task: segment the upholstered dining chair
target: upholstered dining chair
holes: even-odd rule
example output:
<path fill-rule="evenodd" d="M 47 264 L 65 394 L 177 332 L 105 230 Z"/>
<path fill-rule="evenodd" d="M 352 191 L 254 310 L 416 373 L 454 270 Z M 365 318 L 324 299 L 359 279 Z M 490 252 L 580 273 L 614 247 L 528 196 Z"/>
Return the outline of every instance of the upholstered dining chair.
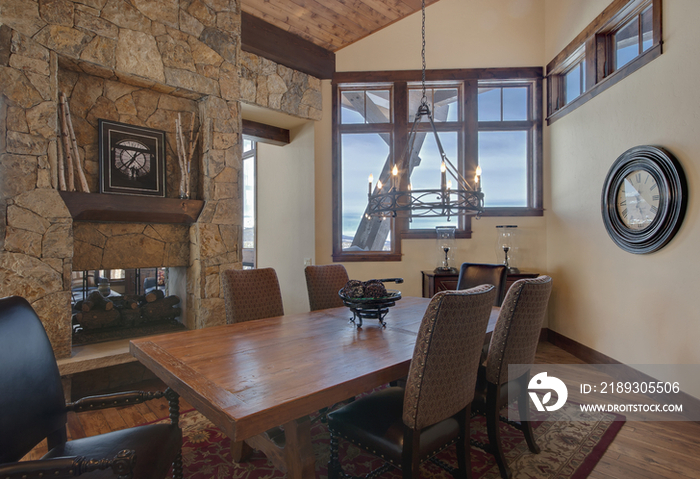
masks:
<path fill-rule="evenodd" d="M 31 306 L 24 298 L 15 296 L 0 299 L 0 407 L 0 477 L 65 478 L 81 475 L 91 479 L 115 478 L 126 479 L 153 479 L 166 477 L 172 465 L 174 478 L 182 478 L 181 444 L 182 432 L 178 425 L 178 395 L 170 390 L 156 393 L 132 392 L 90 397 L 66 404 L 60 375 L 51 344 L 40 320 Z M 164 396 L 168 398 L 171 412 L 169 424 L 158 424 L 135 427 L 67 441 L 67 413 L 101 409 L 135 404 Z M 17 462 L 24 456 L 46 438 L 49 452 L 39 460 Z"/>
<path fill-rule="evenodd" d="M 348 274 L 345 268 L 342 264 L 333 264 L 329 265 L 306 266 L 305 272 L 310 308 L 313 311 L 343 306 L 343 302 L 338 293 L 340 289 L 344 287 L 349 280 Z"/>
<path fill-rule="evenodd" d="M 505 265 L 499 264 L 463 263 L 461 266 L 456 290 L 466 289 L 483 284 L 491 284 L 495 286 L 497 291 L 497 296 L 494 302 L 494 306 L 501 306 L 506 292 L 506 286 L 507 270 Z"/>
<path fill-rule="evenodd" d="M 233 269 L 227 270 L 222 273 L 227 324 L 235 323 L 284 315 L 284 311 L 280 287 L 276 273 L 273 268 L 262 268 L 258 269 L 238 270 Z"/>
<path fill-rule="evenodd" d="M 437 293 L 432 299 L 421 322 L 405 388 L 389 387 L 370 394 L 328 414 L 328 425 L 330 433 L 330 459 L 328 469 L 328 479 L 337 479 L 342 473 L 338 452 L 339 439 L 343 438 L 379 456 L 393 466 L 401 467 L 404 478 L 419 478 L 419 464 L 456 442 L 459 471 L 457 478 L 471 478 L 469 451 L 469 418 L 481 348 L 496 290 L 492 285 L 483 285 L 466 291 L 445 291 Z M 382 469 L 390 467 L 385 464 Z"/>
<path fill-rule="evenodd" d="M 485 364 L 480 366 L 475 395 L 472 406 L 473 410 L 486 416 L 489 444 L 483 448 L 495 456 L 502 478 L 508 479 L 512 476 L 501 447 L 499 425 L 500 411 L 510 403 L 517 399 L 521 421 L 519 425 L 515 424 L 523 433 L 530 451 L 536 454 L 540 452 L 535 440 L 529 418 L 529 401 L 527 391 L 531 371 L 526 366 L 534 363 L 537 346 L 552 287 L 552 280 L 548 275 L 535 278 L 517 280 L 510 288 L 503 303 L 490 343 Z M 510 384 L 510 392 L 515 396 L 508 398 Z M 516 368 L 508 368 L 512 365 L 521 365 Z"/>

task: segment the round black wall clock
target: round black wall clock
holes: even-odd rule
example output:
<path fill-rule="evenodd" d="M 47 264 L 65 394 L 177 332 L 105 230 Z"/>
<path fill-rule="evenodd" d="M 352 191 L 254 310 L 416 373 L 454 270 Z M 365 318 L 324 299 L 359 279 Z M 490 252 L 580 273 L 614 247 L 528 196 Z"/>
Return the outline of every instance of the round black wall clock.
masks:
<path fill-rule="evenodd" d="M 604 225 L 611 238 L 620 248 L 631 253 L 642 254 L 654 252 L 667 244 L 679 229 L 685 213 L 687 198 L 687 184 L 682 168 L 676 159 L 667 151 L 659 147 L 644 145 L 630 148 L 615 160 L 606 177 L 602 193 L 601 207 Z"/>

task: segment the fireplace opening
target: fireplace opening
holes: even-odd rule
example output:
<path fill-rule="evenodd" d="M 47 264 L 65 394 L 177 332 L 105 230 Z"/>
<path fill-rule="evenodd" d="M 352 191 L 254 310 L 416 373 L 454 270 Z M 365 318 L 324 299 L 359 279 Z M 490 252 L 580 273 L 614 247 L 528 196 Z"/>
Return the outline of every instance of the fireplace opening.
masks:
<path fill-rule="evenodd" d="M 72 342 L 74 346 L 158 334 L 187 329 L 182 323 L 184 305 L 183 277 L 186 268 L 174 267 L 151 268 L 74 271 L 72 275 L 71 296 L 72 320 Z"/>

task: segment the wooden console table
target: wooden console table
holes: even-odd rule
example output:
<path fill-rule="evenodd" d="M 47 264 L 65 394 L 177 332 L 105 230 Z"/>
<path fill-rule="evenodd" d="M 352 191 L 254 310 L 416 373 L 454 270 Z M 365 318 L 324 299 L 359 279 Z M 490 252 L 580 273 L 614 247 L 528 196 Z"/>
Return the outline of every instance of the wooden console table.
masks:
<path fill-rule="evenodd" d="M 422 271 L 422 296 L 428 298 L 432 297 L 436 293 L 440 291 L 456 289 L 459 277 L 459 273 L 436 273 L 433 271 Z M 507 274 L 506 287 L 506 292 L 515 281 L 525 278 L 536 278 L 540 273 L 532 273 L 522 272 L 513 274 L 511 273 Z"/>

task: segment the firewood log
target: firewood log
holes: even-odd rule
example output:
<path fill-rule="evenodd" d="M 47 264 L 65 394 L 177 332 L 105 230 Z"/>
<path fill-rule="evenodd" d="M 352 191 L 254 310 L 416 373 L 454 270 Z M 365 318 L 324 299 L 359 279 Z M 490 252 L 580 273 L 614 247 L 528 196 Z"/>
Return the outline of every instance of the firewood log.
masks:
<path fill-rule="evenodd" d="M 85 312 L 83 312 L 80 321 L 81 326 L 86 330 L 104 328 L 119 322 L 121 316 L 119 310 L 113 309 L 108 311 L 96 309 Z"/>
<path fill-rule="evenodd" d="M 174 319 L 182 314 L 182 309 L 174 306 L 180 303 L 180 297 L 173 295 L 171 295 L 160 300 L 145 304 L 140 308 L 142 317 L 145 322 L 151 322 L 171 320 Z"/>
<path fill-rule="evenodd" d="M 138 325 L 141 321 L 141 311 L 138 309 L 131 309 L 125 308 L 120 310 L 121 318 L 123 326 L 133 326 Z"/>
<path fill-rule="evenodd" d="M 151 303 L 164 298 L 165 296 L 164 292 L 161 290 L 157 289 L 153 291 L 152 291 L 144 296 L 145 300 L 147 303 Z"/>
<path fill-rule="evenodd" d="M 104 297 L 98 291 L 94 291 L 89 294 L 88 299 L 83 302 L 81 310 L 82 309 L 83 312 L 87 312 L 93 310 L 98 309 L 106 311 L 110 311 L 115 307 L 112 301 Z"/>
<path fill-rule="evenodd" d="M 114 304 L 114 307 L 120 310 L 124 310 L 126 309 L 131 310 L 135 310 L 139 308 L 138 300 L 131 297 L 125 296 L 115 296 L 117 297 L 110 298 Z"/>

